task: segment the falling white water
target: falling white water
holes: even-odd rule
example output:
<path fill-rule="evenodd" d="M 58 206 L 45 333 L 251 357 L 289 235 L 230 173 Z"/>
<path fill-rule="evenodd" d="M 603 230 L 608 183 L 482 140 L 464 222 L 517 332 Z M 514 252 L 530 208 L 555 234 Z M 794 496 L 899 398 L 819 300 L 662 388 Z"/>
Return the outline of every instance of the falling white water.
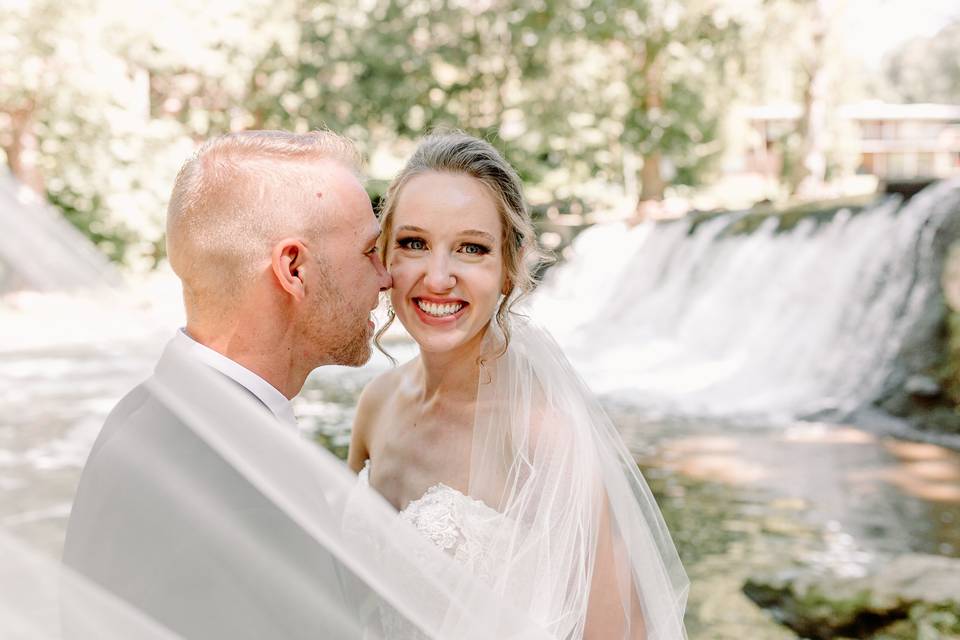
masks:
<path fill-rule="evenodd" d="M 960 209 L 960 181 L 932 186 L 901 207 L 899 198 L 889 198 L 855 215 L 843 209 L 821 224 L 808 217 L 790 231 L 776 232 L 778 220 L 772 217 L 750 234 L 725 233 L 738 216 L 730 213 L 702 223 L 691 232 L 691 222 L 649 223 L 630 228 L 622 224 L 594 226 L 577 237 L 570 260 L 552 270 L 532 303 L 532 312 L 551 329 L 595 391 L 628 400 L 653 414 L 787 418 L 825 411 L 847 412 L 876 397 L 892 369 L 897 351 L 933 296 L 939 295 L 931 252 L 934 233 L 943 220 Z"/>

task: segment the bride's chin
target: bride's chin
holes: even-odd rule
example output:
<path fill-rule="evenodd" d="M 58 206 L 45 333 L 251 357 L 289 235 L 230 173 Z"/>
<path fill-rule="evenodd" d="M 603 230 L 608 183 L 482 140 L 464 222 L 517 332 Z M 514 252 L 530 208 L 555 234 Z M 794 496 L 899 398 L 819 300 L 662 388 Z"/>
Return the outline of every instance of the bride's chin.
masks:
<path fill-rule="evenodd" d="M 414 341 L 416 342 L 421 352 L 427 353 L 440 354 L 454 351 L 463 346 L 468 339 L 460 331 L 437 331 L 432 327 L 425 327 L 421 329 L 409 332 Z"/>
<path fill-rule="evenodd" d="M 411 335 L 421 348 L 421 350 L 436 351 L 446 351 L 455 348 L 461 341 L 459 338 L 448 334 L 442 335 L 431 334 L 427 332 L 419 332 Z"/>

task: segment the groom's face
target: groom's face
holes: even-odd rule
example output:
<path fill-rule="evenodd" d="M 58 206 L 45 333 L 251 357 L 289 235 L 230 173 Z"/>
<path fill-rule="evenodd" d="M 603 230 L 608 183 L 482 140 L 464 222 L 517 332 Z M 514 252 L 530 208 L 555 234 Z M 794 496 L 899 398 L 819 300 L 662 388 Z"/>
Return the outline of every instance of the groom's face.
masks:
<path fill-rule="evenodd" d="M 361 365 L 369 359 L 374 325 L 370 314 L 379 302 L 379 292 L 390 287 L 391 279 L 383 266 L 376 249 L 376 241 L 380 232 L 379 224 L 373 212 L 369 198 L 357 179 L 345 168 L 339 166 L 327 172 L 329 188 L 318 193 L 323 200 L 320 241 L 314 246 L 322 269 L 314 270 L 310 289 L 314 292 L 306 320 L 308 325 L 307 338 L 320 353 L 318 358 L 321 364 Z"/>

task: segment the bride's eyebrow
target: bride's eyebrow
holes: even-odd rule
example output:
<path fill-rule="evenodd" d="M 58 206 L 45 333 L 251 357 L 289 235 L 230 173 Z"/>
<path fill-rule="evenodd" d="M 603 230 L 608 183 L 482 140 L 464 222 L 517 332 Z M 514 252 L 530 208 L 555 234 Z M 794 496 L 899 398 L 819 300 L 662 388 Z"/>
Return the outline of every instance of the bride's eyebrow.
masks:
<path fill-rule="evenodd" d="M 495 244 L 495 240 L 494 236 L 487 232 L 476 229 L 469 229 L 458 232 L 458 236 L 478 237 L 492 244 Z M 404 232 L 403 231 L 424 234 L 429 234 L 426 230 L 420 227 L 413 225 L 402 225 L 397 228 L 397 233 Z"/>
<path fill-rule="evenodd" d="M 483 239 L 492 244 L 495 243 L 495 238 L 490 234 L 484 231 L 472 229 L 462 231 L 459 235 L 464 236 L 468 236 L 475 237 Z"/>

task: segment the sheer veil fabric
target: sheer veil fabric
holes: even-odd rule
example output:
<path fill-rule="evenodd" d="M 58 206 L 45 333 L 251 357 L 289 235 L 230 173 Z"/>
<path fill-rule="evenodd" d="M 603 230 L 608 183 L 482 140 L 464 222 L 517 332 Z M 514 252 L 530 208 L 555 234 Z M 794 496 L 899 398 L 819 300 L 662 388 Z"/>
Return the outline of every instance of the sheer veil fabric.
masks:
<path fill-rule="evenodd" d="M 492 578 L 494 591 L 527 613 L 554 638 L 645 638 L 649 640 L 673 640 L 686 637 L 683 618 L 689 583 L 655 500 L 616 429 L 547 331 L 525 316 L 513 316 L 507 350 L 501 355 L 505 338 L 493 322 L 485 341 L 478 393 L 471 460 L 469 494 L 496 508 L 503 517 L 490 550 L 486 571 Z"/>
<path fill-rule="evenodd" d="M 171 345 L 144 391 L 182 424 L 190 439 L 176 439 L 175 456 L 158 456 L 170 434 L 166 427 L 115 434 L 95 454 L 115 459 L 95 480 L 110 492 L 102 507 L 75 512 L 70 527 L 81 534 L 70 540 L 68 567 L 33 559 L 15 542 L 0 535 L 0 636 L 7 638 L 175 638 L 258 637 L 253 633 L 226 636 L 197 633 L 232 615 L 271 630 L 265 637 L 387 638 L 381 623 L 386 608 L 435 639 L 577 640 L 581 638 L 682 639 L 687 581 L 654 499 L 611 423 L 548 334 L 528 320 L 514 318 L 508 350 L 497 358 L 504 337 L 490 331 L 479 383 L 468 493 L 496 509 L 497 526 L 484 558 L 484 577 L 472 574 L 397 517 L 395 510 L 374 491 L 360 487 L 343 462 L 274 421 L 246 392 Z M 230 571 L 229 587 L 213 594 L 191 579 L 217 567 Z M 199 563 L 169 567 L 156 561 L 158 549 L 172 549 Z M 222 468 L 216 487 L 208 482 L 213 467 Z"/>
<path fill-rule="evenodd" d="M 0 636 L 6 640 L 44 640 L 61 638 L 61 617 L 65 614 L 63 604 L 71 608 L 69 614 L 73 621 L 71 637 L 104 640 L 175 640 L 177 636 L 99 586 L 60 565 L 58 560 L 46 557 L 7 532 L 0 531 Z M 61 593 L 71 593 L 68 603 L 63 601 Z"/>
<path fill-rule="evenodd" d="M 62 578 L 43 580 L 45 609 L 30 625 L 0 609 L 0 637 L 117 638 L 112 629 L 122 628 L 124 638 L 186 637 L 191 638 L 382 638 L 381 613 L 386 607 L 433 638 L 545 640 L 552 637 L 525 613 L 498 595 L 397 518 L 395 510 L 375 492 L 358 490 L 355 477 L 339 459 L 271 418 L 251 396 L 171 343 L 143 391 L 174 416 L 155 425 L 137 422 L 94 446 L 99 471 L 80 487 L 80 495 L 96 487 L 107 496 L 72 514 Z M 63 618 L 61 634 L 50 634 L 50 612 Z M 211 590 L 207 574 L 223 570 L 227 579 Z M 44 634 L 13 636 L 13 629 L 44 628 Z M 168 445 L 176 422 L 189 432 Z M 225 619 L 244 621 L 226 635 L 222 630 Z M 89 593 L 106 593 L 105 606 L 88 597 Z M 3 573 L 0 588 L 14 589 Z"/>

